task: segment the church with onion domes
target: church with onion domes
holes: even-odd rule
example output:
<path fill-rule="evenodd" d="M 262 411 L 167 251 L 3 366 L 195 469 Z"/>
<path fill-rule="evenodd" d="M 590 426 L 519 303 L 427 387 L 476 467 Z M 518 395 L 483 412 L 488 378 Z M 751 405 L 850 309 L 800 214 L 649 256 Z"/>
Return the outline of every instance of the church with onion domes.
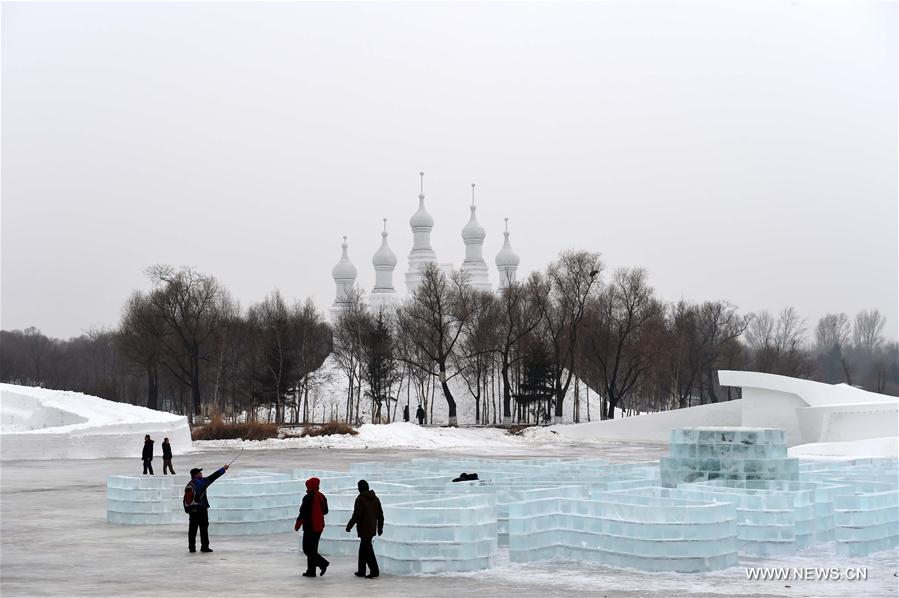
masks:
<path fill-rule="evenodd" d="M 417 209 L 409 220 L 413 241 L 408 257 L 408 269 L 404 277 L 406 293 L 411 296 L 421 283 L 421 271 L 430 262 L 446 270 L 451 269 L 450 265 L 438 263 L 436 254 L 431 245 L 431 235 L 434 225 L 434 217 L 426 210 L 424 188 L 424 173 L 420 172 L 421 183 Z M 469 220 L 462 230 L 461 235 L 464 246 L 464 258 L 459 268 L 467 275 L 472 288 L 488 292 L 493 290 L 489 277 L 489 269 L 483 254 L 486 230 L 477 220 L 475 197 L 475 185 L 471 184 L 472 199 Z M 372 263 L 375 273 L 375 284 L 365 298 L 368 305 L 373 309 L 398 306 L 404 298 L 395 288 L 393 275 L 398 260 L 388 243 L 387 222 L 385 218 L 383 225 L 381 244 L 372 257 Z M 336 288 L 336 297 L 331 309 L 332 320 L 352 299 L 352 293 L 357 275 L 357 270 L 349 258 L 347 238 L 343 237 L 342 254 L 332 273 Z M 495 260 L 499 281 L 498 292 L 514 282 L 520 258 L 510 245 L 507 217 L 505 218 L 504 243 Z"/>

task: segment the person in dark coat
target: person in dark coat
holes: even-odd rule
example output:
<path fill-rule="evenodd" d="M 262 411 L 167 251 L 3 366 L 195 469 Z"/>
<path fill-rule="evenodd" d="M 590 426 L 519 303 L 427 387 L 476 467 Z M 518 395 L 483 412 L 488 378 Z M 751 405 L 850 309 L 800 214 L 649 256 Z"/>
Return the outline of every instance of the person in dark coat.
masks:
<path fill-rule="evenodd" d="M 295 530 L 303 529 L 302 549 L 307 558 L 307 569 L 302 575 L 308 577 L 316 577 L 316 568 L 320 568 L 320 575 L 324 575 L 330 562 L 318 553 L 319 542 L 325 525 L 324 517 L 328 512 L 328 505 L 326 497 L 319 491 L 320 485 L 320 479 L 316 477 L 310 477 L 306 482 L 307 493 L 303 497 L 295 526 Z"/>
<path fill-rule="evenodd" d="M 164 466 L 163 473 L 166 474 L 167 470 L 173 475 L 175 475 L 172 464 L 172 452 L 170 443 L 168 438 L 164 438 L 162 445 L 162 454 Z"/>
<path fill-rule="evenodd" d="M 229 469 L 229 465 L 225 465 L 207 478 L 203 477 L 202 468 L 194 468 L 190 470 L 191 480 L 185 488 L 184 501 L 184 507 L 189 516 L 189 529 L 188 534 L 189 552 L 196 553 L 195 544 L 197 531 L 199 528 L 201 539 L 201 552 L 208 553 L 214 551 L 209 547 L 208 528 L 208 510 L 210 506 L 207 496 L 208 487 Z"/>
<path fill-rule="evenodd" d="M 426 413 L 422 406 L 423 405 L 419 405 L 416 412 L 416 416 L 420 425 L 423 425 L 424 423 Z"/>
<path fill-rule="evenodd" d="M 145 435 L 145 440 L 142 452 L 143 470 L 144 475 L 148 474 L 155 475 L 152 468 L 153 448 L 154 442 L 149 435 Z"/>
<path fill-rule="evenodd" d="M 403 414 L 403 421 L 405 422 L 409 422 L 410 416 L 409 406 L 408 403 L 405 407 L 404 405 Z"/>
<path fill-rule="evenodd" d="M 360 494 L 355 501 L 353 514 L 345 529 L 349 533 L 355 524 L 360 542 L 358 558 L 358 566 L 355 575 L 359 577 L 374 578 L 379 577 L 379 568 L 373 548 L 372 541 L 376 532 L 379 537 L 383 533 L 384 517 L 381 502 L 370 488 L 366 480 L 360 480 L 357 485 Z M 366 575 L 366 566 L 370 572 Z"/>

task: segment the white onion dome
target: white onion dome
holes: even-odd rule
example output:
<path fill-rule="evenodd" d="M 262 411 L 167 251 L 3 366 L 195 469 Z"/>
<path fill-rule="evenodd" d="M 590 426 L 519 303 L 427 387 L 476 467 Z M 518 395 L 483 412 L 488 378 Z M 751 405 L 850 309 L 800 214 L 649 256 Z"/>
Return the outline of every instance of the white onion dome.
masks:
<path fill-rule="evenodd" d="M 376 268 L 380 266 L 387 267 L 395 267 L 397 263 L 397 258 L 390 248 L 387 241 L 388 234 L 386 230 L 381 233 L 382 239 L 382 243 L 379 249 L 374 254 L 372 258 L 372 263 Z"/>
<path fill-rule="evenodd" d="M 509 241 L 509 232 L 507 228 L 504 232 L 504 237 L 505 237 L 503 246 L 496 256 L 495 261 L 497 267 L 516 267 L 520 264 L 520 259 L 517 253 L 512 248 Z M 507 223 L 508 219 L 506 219 L 506 227 Z"/>
<path fill-rule="evenodd" d="M 425 197 L 424 194 L 420 194 L 419 199 L 420 203 L 418 209 L 409 220 L 410 225 L 413 229 L 418 228 L 433 228 L 434 224 L 434 220 L 425 207 L 424 201 Z"/>
<path fill-rule="evenodd" d="M 345 236 L 342 245 L 342 257 L 334 267 L 332 271 L 332 275 L 334 279 L 355 279 L 357 275 L 357 269 L 348 258 L 346 237 Z"/>
<path fill-rule="evenodd" d="M 425 196 L 423 192 L 423 179 L 424 173 L 420 171 L 421 183 L 421 190 L 419 196 L 419 206 L 417 211 L 412 216 L 409 221 L 410 225 L 413 229 L 420 228 L 432 229 L 434 225 L 434 219 L 427 211 L 424 204 Z"/>
<path fill-rule="evenodd" d="M 462 237 L 465 242 L 483 242 L 486 236 L 486 230 L 478 223 L 476 215 L 476 206 L 472 205 L 470 208 L 471 214 L 468 222 L 462 230 Z"/>

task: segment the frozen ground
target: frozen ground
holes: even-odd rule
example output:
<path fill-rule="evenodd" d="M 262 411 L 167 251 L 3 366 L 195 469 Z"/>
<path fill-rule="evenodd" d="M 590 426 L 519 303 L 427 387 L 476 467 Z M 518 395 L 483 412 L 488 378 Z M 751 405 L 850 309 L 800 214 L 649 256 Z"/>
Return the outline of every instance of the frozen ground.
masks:
<path fill-rule="evenodd" d="M 481 573 L 409 577 L 384 576 L 375 581 L 353 578 L 354 558 L 335 557 L 325 578 L 309 579 L 300 576 L 305 561 L 297 549 L 297 535 L 292 533 L 265 536 L 216 538 L 214 523 L 211 527 L 213 554 L 187 554 L 185 531 L 172 526 L 116 526 L 105 523 L 105 480 L 107 475 L 140 472 L 139 458 L 58 461 L 5 461 L 0 470 L 0 593 L 4 596 L 268 596 L 311 592 L 319 596 L 346 596 L 363 592 L 373 596 L 526 596 L 729 596 L 897 596 L 899 554 L 896 550 L 861 559 L 839 559 L 821 548 L 778 560 L 745 558 L 740 567 L 706 574 L 653 574 L 564 561 L 523 565 L 509 562 L 506 551 L 501 551 L 496 568 Z M 245 451 L 233 467 L 280 470 L 302 467 L 345 469 L 351 462 L 405 460 L 415 456 L 438 457 L 446 452 L 391 449 L 337 450 L 286 448 Z M 616 443 L 570 444 L 537 446 L 522 444 L 454 450 L 453 454 L 504 457 L 529 456 L 598 457 L 618 462 L 656 459 L 667 452 L 666 446 Z M 747 581 L 744 565 L 782 567 L 868 567 L 868 581 Z M 179 473 L 192 466 L 215 467 L 234 456 L 230 449 L 200 447 L 195 453 L 174 459 Z M 345 525 L 344 521 L 328 521 L 328 525 Z"/>

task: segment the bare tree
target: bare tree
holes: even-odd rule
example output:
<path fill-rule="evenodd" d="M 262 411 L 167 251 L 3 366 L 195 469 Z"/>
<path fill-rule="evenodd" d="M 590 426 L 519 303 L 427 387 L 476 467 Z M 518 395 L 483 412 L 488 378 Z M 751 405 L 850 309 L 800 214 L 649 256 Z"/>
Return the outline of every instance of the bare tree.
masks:
<path fill-rule="evenodd" d="M 872 310 L 863 310 L 856 315 L 853 333 L 853 340 L 855 347 L 872 353 L 882 345 L 883 341 L 882 333 L 886 320 L 876 308 Z"/>
<path fill-rule="evenodd" d="M 614 419 L 614 411 L 644 379 L 651 366 L 664 350 L 666 341 L 665 334 L 665 308 L 654 296 L 654 290 L 648 285 L 646 271 L 642 268 L 622 269 L 617 270 L 598 298 L 589 303 L 585 320 L 585 334 L 590 357 L 598 366 L 601 381 L 606 397 L 603 419 Z"/>
<path fill-rule="evenodd" d="M 545 276 L 534 278 L 539 310 L 541 314 L 540 333 L 549 346 L 554 381 L 555 403 L 554 423 L 560 423 L 563 415 L 563 403 L 573 375 L 578 337 L 587 304 L 597 285 L 602 266 L 599 255 L 594 252 L 566 250 L 547 269 Z"/>
<path fill-rule="evenodd" d="M 711 402 L 719 402 L 715 388 L 717 383 L 716 374 L 722 355 L 730 344 L 737 343 L 739 338 L 746 329 L 748 322 L 746 318 L 738 314 L 736 307 L 725 301 L 707 301 L 700 306 L 698 316 L 698 332 L 700 339 L 699 357 L 700 377 L 700 399 L 704 396 L 703 389 L 707 392 Z"/>
<path fill-rule="evenodd" d="M 812 366 L 804 349 L 806 330 L 805 322 L 793 307 L 785 307 L 776 317 L 764 310 L 753 315 L 746 331 L 746 337 L 753 356 L 753 366 L 756 371 L 792 376 L 807 376 Z"/>
<path fill-rule="evenodd" d="M 360 416 L 360 405 L 363 362 L 365 358 L 364 353 L 364 336 L 368 327 L 367 321 L 370 316 L 367 311 L 362 298 L 362 291 L 355 287 L 348 292 L 347 300 L 337 316 L 334 328 L 334 342 L 333 353 L 336 362 L 346 375 L 348 380 L 346 411 L 346 421 L 350 423 L 358 422 Z"/>
<path fill-rule="evenodd" d="M 449 278 L 434 264 L 427 264 L 421 271 L 421 283 L 410 298 L 399 311 L 399 328 L 418 352 L 436 366 L 436 373 L 448 406 L 448 425 L 457 426 L 456 402 L 448 385 L 448 380 L 455 374 L 448 374 L 448 367 L 454 364 L 459 341 L 471 316 L 471 311 L 476 308 L 476 303 L 471 299 L 473 292 L 468 283 L 468 278 L 463 272 L 454 272 Z M 431 368 L 417 361 L 408 361 L 410 366 L 430 372 Z"/>
<path fill-rule="evenodd" d="M 843 347 L 847 347 L 851 336 L 851 325 L 848 316 L 844 313 L 831 313 L 820 318 L 815 329 L 815 333 L 816 347 L 818 352 L 823 353 L 830 351 L 836 346 Z"/>
<path fill-rule="evenodd" d="M 500 310 L 499 303 L 494 294 L 475 290 L 471 295 L 471 300 L 476 303 L 469 311 L 471 316 L 466 323 L 465 330 L 460 345 L 460 350 L 456 352 L 457 368 L 475 402 L 475 423 L 481 423 L 481 399 L 484 392 L 489 373 L 494 364 L 494 356 L 499 343 L 497 326 Z"/>
<path fill-rule="evenodd" d="M 511 426 L 511 415 L 512 387 L 510 379 L 510 370 L 525 354 L 520 348 L 521 341 L 536 329 L 542 319 L 542 315 L 538 293 L 543 292 L 540 275 L 532 275 L 526 284 L 515 281 L 511 282 L 502 291 L 499 298 L 499 305 L 497 339 L 497 351 L 499 355 L 500 369 L 503 391 L 503 426 Z"/>
<path fill-rule="evenodd" d="M 227 292 L 214 277 L 201 274 L 189 268 L 176 269 L 166 265 L 158 265 L 148 269 L 147 273 L 156 286 L 149 296 L 154 308 L 165 323 L 165 330 L 159 339 L 167 358 L 162 362 L 172 375 L 191 390 L 192 416 L 200 416 L 202 412 L 201 367 L 220 350 L 218 335 L 221 323 L 233 314 L 234 306 Z"/>
<path fill-rule="evenodd" d="M 143 368 L 147 381 L 147 397 L 146 406 L 151 409 L 159 409 L 159 371 L 163 357 L 163 346 L 161 340 L 165 333 L 165 321 L 148 294 L 136 290 L 126 302 L 120 326 L 121 337 L 120 346 L 129 359 Z"/>

